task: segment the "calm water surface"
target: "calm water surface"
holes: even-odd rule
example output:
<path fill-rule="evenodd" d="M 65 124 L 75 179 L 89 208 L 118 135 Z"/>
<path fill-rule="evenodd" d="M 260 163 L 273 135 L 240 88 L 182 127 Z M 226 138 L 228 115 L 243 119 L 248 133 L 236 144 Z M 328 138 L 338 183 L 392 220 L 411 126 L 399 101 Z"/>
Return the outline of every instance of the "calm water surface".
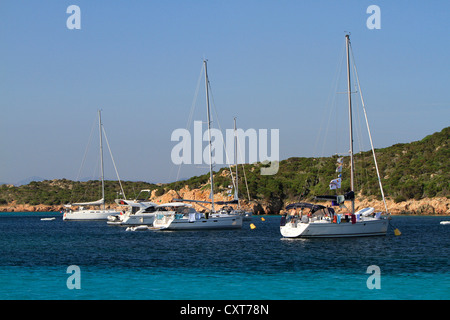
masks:
<path fill-rule="evenodd" d="M 126 232 L 125 228 L 107 225 L 103 222 L 62 221 L 62 215 L 53 213 L 0 213 L 0 299 L 215 299 L 235 300 L 258 299 L 285 300 L 316 299 L 450 299 L 450 225 L 439 225 L 441 220 L 450 220 L 450 217 L 394 217 L 392 223 L 402 231 L 401 237 L 396 237 L 391 229 L 387 236 L 347 239 L 282 239 L 279 230 L 280 217 L 270 216 L 263 221 L 258 216 L 252 219 L 257 229 L 251 230 L 247 221 L 241 230 L 168 232 Z M 368 277 L 367 266 L 379 266 L 381 289 L 367 289 Z M 67 280 L 70 275 L 66 271 L 71 264 L 79 267 L 81 289 L 68 289 Z M 55 221 L 41 221 L 41 217 L 56 217 Z"/>

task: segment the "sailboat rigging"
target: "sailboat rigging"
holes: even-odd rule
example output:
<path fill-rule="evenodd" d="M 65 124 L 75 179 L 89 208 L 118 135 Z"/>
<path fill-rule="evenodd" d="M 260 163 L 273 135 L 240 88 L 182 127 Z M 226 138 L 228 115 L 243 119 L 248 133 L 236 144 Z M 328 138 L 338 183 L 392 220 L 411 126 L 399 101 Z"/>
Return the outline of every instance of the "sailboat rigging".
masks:
<path fill-rule="evenodd" d="M 244 221 L 251 221 L 253 213 L 250 211 L 246 211 L 242 209 L 240 204 L 238 186 L 239 188 L 238 167 L 238 160 L 237 162 L 238 148 L 237 130 L 236 121 L 236 117 L 234 117 L 234 156 L 235 174 L 233 178 L 231 166 L 230 167 L 230 172 L 233 182 L 234 192 L 233 201 L 231 201 L 227 204 L 237 204 L 236 210 L 229 206 L 225 206 L 220 209 L 221 213 L 238 214 L 242 216 Z M 247 187 L 247 194 L 248 192 L 248 185 Z M 245 175 L 245 170 L 244 173 Z M 249 199 L 250 201 L 250 196 Z"/>
<path fill-rule="evenodd" d="M 98 201 L 74 203 L 65 205 L 66 209 L 63 216 L 63 220 L 107 220 L 107 217 L 110 215 L 120 214 L 120 211 L 114 210 L 107 210 L 105 206 L 105 192 L 104 173 L 103 150 L 103 126 L 101 118 L 101 110 L 98 110 L 99 143 L 100 160 L 101 174 L 101 186 L 102 198 Z M 101 209 L 97 210 L 93 210 L 85 209 L 84 206 L 101 206 Z M 74 211 L 70 209 L 73 206 L 79 206 L 79 209 Z M 120 183 L 122 195 L 124 193 Z M 115 168 L 115 164 L 113 160 L 114 166 Z"/>
<path fill-rule="evenodd" d="M 347 91 L 348 105 L 350 172 L 350 191 L 342 195 L 335 195 L 315 196 L 316 200 L 331 200 L 333 205 L 338 205 L 342 208 L 346 208 L 344 204 L 345 201 L 351 201 L 351 208 L 346 215 L 336 214 L 333 208 L 303 202 L 291 204 L 286 207 L 286 210 L 291 210 L 291 213 L 283 216 L 281 220 L 280 229 L 282 236 L 290 238 L 302 237 L 306 238 L 315 237 L 345 237 L 374 236 L 385 235 L 389 225 L 389 216 L 377 164 L 366 113 L 363 102 L 364 112 L 368 129 L 380 187 L 386 211 L 384 217 L 382 212 L 374 212 L 374 208 L 365 208 L 355 212 L 354 163 L 353 136 L 353 129 L 351 80 L 350 76 L 351 72 L 350 55 L 351 46 L 349 34 L 345 35 L 347 71 Z M 330 184 L 330 189 L 335 189 L 340 188 L 340 178 L 333 180 L 334 187 Z M 309 210 L 307 214 L 303 214 L 303 210 Z M 359 88 L 359 80 L 357 77 L 357 83 Z M 359 92 L 361 96 L 361 90 Z"/>
<path fill-rule="evenodd" d="M 205 73 L 206 100 L 208 130 L 209 146 L 210 191 L 210 196 L 211 202 L 185 199 L 172 199 L 177 202 L 177 210 L 163 211 L 157 211 L 155 219 L 153 223 L 154 228 L 162 230 L 193 230 L 216 229 L 238 229 L 242 227 L 243 217 L 237 214 L 222 214 L 215 210 L 214 191 L 214 180 L 212 158 L 211 123 L 208 74 L 207 69 L 207 60 L 203 60 L 203 64 Z M 184 202 L 190 202 L 207 204 L 211 204 L 211 211 L 204 216 L 196 211 L 190 204 Z M 228 202 L 217 202 L 217 204 L 224 204 Z"/>

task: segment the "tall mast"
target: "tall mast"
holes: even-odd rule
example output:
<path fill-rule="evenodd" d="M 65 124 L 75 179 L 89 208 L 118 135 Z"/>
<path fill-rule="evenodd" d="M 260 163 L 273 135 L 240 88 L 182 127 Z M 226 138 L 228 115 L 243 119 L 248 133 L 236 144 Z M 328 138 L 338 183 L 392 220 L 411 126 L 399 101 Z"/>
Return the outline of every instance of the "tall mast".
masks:
<path fill-rule="evenodd" d="M 237 132 L 236 121 L 236 117 L 234 117 L 234 143 L 235 151 L 234 153 L 236 170 L 235 177 L 235 189 L 234 200 L 238 200 L 238 207 L 240 206 L 238 194 L 238 173 L 237 154 Z"/>
<path fill-rule="evenodd" d="M 212 160 L 212 156 L 211 135 L 211 123 L 210 114 L 209 93 L 209 84 L 207 70 L 207 61 L 206 59 L 202 62 L 204 62 L 205 74 L 206 96 L 207 112 L 208 131 L 209 141 L 209 149 L 210 171 L 210 175 L 211 187 L 210 194 L 212 206 L 211 211 L 214 212 L 214 184 L 213 179 Z"/>
<path fill-rule="evenodd" d="M 99 131 L 100 147 L 100 151 L 101 169 L 101 173 L 102 189 L 103 209 L 104 211 L 105 209 L 105 197 L 104 178 L 104 173 L 103 158 L 103 154 L 102 135 L 102 129 L 101 114 L 101 110 L 98 110 L 99 122 Z"/>
<path fill-rule="evenodd" d="M 351 91 L 350 68 L 350 60 L 349 47 L 350 43 L 349 34 L 347 34 L 346 37 L 346 42 L 347 64 L 347 71 L 348 89 L 348 93 L 349 115 L 349 126 L 350 146 L 350 150 L 351 182 L 351 191 L 354 191 L 354 170 L 353 147 L 353 139 L 352 116 L 352 112 L 351 95 Z M 352 200 L 352 213 L 354 213 L 354 200 Z"/>

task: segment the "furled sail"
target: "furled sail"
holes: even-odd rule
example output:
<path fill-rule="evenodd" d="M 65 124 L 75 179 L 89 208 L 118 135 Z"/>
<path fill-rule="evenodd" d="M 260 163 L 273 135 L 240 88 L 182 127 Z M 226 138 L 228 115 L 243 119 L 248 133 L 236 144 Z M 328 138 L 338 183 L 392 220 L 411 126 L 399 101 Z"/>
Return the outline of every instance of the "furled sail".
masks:
<path fill-rule="evenodd" d="M 173 201 L 187 202 L 202 203 L 210 204 L 213 202 L 207 201 L 198 200 L 182 199 L 173 199 Z M 237 204 L 238 202 L 238 200 L 232 200 L 228 201 L 216 201 L 213 203 L 220 205 L 233 204 Z"/>
<path fill-rule="evenodd" d="M 315 200 L 328 200 L 335 201 L 339 203 L 343 203 L 344 201 L 351 200 L 349 201 L 354 200 L 355 196 L 353 191 L 350 191 L 343 195 L 323 195 L 315 196 Z"/>
<path fill-rule="evenodd" d="M 77 206 L 96 206 L 103 205 L 105 203 L 104 198 L 101 199 L 96 201 L 90 202 L 77 203 L 73 203 L 72 205 Z"/>

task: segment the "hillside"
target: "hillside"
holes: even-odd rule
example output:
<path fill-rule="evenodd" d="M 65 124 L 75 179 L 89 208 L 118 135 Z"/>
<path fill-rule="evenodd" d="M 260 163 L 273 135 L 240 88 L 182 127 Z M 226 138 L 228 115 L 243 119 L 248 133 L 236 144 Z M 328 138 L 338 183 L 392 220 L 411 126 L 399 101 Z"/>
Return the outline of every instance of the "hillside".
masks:
<path fill-rule="evenodd" d="M 101 196 L 101 182 L 96 180 L 84 182 L 73 181 L 65 179 L 54 179 L 56 180 L 33 181 L 26 185 L 19 186 L 5 185 L 0 185 L 0 205 L 4 206 L 13 202 L 17 205 L 28 205 L 35 206 L 39 205 L 54 206 L 61 206 L 68 203 L 75 202 L 84 202 L 98 200 Z M 133 182 L 123 181 L 124 191 L 128 198 L 136 197 L 141 189 L 155 189 L 157 185 L 144 182 Z M 105 197 L 106 203 L 114 203 L 114 199 L 119 198 L 120 187 L 118 181 L 105 181 Z"/>
<path fill-rule="evenodd" d="M 381 177 L 386 196 L 393 203 L 400 203 L 415 200 L 438 198 L 449 200 L 450 196 L 450 151 L 449 146 L 450 126 L 441 131 L 428 136 L 421 140 L 405 144 L 398 144 L 385 148 L 376 150 Z M 336 168 L 337 156 L 320 158 L 307 158 L 295 157 L 281 161 L 278 173 L 272 176 L 260 175 L 262 164 L 248 164 L 244 166 L 252 207 L 261 207 L 270 208 L 266 212 L 277 212 L 288 203 L 302 200 L 311 201 L 315 195 L 331 194 L 335 190 L 329 190 L 329 182 L 337 177 Z M 58 206 L 71 202 L 92 201 L 99 198 L 101 184 L 97 181 L 77 182 L 63 179 L 34 182 L 18 187 L 7 185 L 0 186 L 0 206 L 6 207 L 10 204 L 35 206 L 40 204 L 50 206 Z M 203 192 L 209 190 L 209 173 L 182 181 L 165 184 L 153 184 L 142 182 L 123 182 L 124 190 L 128 198 L 134 198 L 141 189 L 153 189 L 153 197 L 157 198 L 169 193 L 176 194 L 182 190 L 197 190 Z M 368 199 L 380 199 L 377 179 L 371 151 L 361 153 L 355 156 L 355 188 L 360 197 Z M 231 180 L 228 167 L 215 172 L 215 193 L 225 199 Z M 119 185 L 114 181 L 106 181 L 106 202 L 111 203 L 118 197 Z M 342 176 L 343 180 L 341 191 L 345 192 L 350 189 L 349 174 L 349 157 L 344 157 Z M 239 191 L 242 198 L 247 198 L 247 190 L 244 182 L 240 182 Z M 243 166 L 239 166 L 239 176 L 244 177 Z"/>
<path fill-rule="evenodd" d="M 416 200 L 439 197 L 450 198 L 450 151 L 449 146 L 450 126 L 439 132 L 435 133 L 419 141 L 405 144 L 399 144 L 386 148 L 376 150 L 378 164 L 386 197 L 396 203 L 412 199 Z M 286 203 L 301 200 L 312 200 L 315 195 L 329 194 L 335 190 L 329 190 L 329 182 L 337 177 L 336 168 L 336 161 L 338 156 L 322 158 L 291 158 L 281 161 L 278 173 L 272 176 L 265 176 L 260 174 L 262 164 L 244 165 L 250 198 L 259 202 L 264 202 L 275 207 L 281 207 Z M 355 189 L 362 197 L 381 199 L 375 167 L 373 163 L 372 152 L 368 151 L 355 155 Z M 187 180 L 164 185 L 165 190 L 179 190 L 186 185 L 191 189 L 205 187 L 209 180 L 209 174 L 197 177 L 193 177 Z M 225 192 L 231 180 L 228 173 L 229 169 L 221 169 L 215 176 L 215 190 Z M 349 170 L 349 157 L 345 157 L 342 172 L 342 192 L 350 191 Z M 240 183 L 238 192 L 244 197 L 247 193 L 245 183 Z M 239 177 L 243 177 L 242 167 L 239 166 Z"/>

